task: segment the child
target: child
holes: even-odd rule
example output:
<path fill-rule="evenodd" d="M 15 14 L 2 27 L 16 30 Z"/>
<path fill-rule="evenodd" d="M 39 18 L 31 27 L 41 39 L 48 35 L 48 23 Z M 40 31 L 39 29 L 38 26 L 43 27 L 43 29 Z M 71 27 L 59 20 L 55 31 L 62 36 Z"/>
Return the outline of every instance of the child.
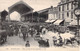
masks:
<path fill-rule="evenodd" d="M 28 47 L 30 47 L 29 41 L 27 41 L 25 46 Z"/>

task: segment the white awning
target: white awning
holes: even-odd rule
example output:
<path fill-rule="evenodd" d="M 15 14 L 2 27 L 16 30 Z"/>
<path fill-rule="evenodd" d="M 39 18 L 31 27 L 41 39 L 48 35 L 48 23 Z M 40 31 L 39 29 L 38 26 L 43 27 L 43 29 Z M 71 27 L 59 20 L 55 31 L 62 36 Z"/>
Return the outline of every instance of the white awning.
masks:
<path fill-rule="evenodd" d="M 47 20 L 44 22 L 51 23 L 55 21 L 56 20 Z"/>
<path fill-rule="evenodd" d="M 47 22 L 47 23 L 51 21 L 49 20 L 44 21 Z"/>
<path fill-rule="evenodd" d="M 77 25 L 77 20 L 73 20 L 70 24 L 71 25 Z M 80 19 L 79 21 L 79 26 L 80 24 Z"/>
<path fill-rule="evenodd" d="M 54 22 L 56 20 L 52 20 L 49 22 Z"/>
<path fill-rule="evenodd" d="M 53 23 L 53 24 L 58 25 L 64 20 L 58 20 Z"/>

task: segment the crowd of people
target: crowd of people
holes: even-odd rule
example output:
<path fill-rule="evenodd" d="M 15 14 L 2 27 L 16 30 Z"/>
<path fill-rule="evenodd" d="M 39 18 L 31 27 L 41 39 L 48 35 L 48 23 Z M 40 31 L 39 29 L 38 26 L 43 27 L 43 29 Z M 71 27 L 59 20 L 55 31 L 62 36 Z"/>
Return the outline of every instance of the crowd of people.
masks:
<path fill-rule="evenodd" d="M 42 35 L 46 35 L 46 32 L 51 31 L 55 33 L 55 35 L 57 31 L 58 33 L 57 34 L 59 35 L 58 38 L 55 36 L 51 37 L 53 38 L 52 42 L 53 40 L 53 45 L 56 46 L 61 46 L 69 44 L 73 44 L 75 40 L 79 45 L 79 40 L 78 42 L 75 38 L 75 36 L 73 37 L 68 38 L 70 39 L 66 39 L 62 37 L 60 32 L 56 30 L 55 31 L 55 27 L 54 29 L 51 27 L 53 30 L 52 30 L 48 27 L 38 26 L 34 25 L 36 26 L 31 26 L 27 25 L 27 27 L 26 27 L 22 25 L 13 24 L 11 25 L 7 25 L 5 26 L 3 25 L 2 29 L 5 29 L 7 33 L 8 34 L 4 37 L 9 36 L 15 36 L 13 35 L 21 37 L 22 35 L 23 40 L 26 41 L 26 40 L 29 36 L 29 35 L 34 38 L 35 38 L 36 35 L 39 35 L 40 40 L 39 38 L 38 41 L 36 42 L 38 42 L 40 47 L 49 47 L 50 46 L 49 39 L 44 40 L 41 36 Z M 27 41 L 25 46 L 30 47 L 30 45 L 29 41 Z M 67 33 L 68 33 L 68 32 L 67 31 Z M 5 34 L 5 33 L 4 32 L 4 34 Z M 64 33 L 63 32 L 63 34 L 64 34 Z M 27 37 L 27 38 L 26 39 L 26 37 Z M 7 39 L 7 38 L 6 37 L 6 39 Z"/>
<path fill-rule="evenodd" d="M 79 45 L 80 43 L 79 40 L 78 41 L 76 37 L 75 34 L 71 34 L 71 32 L 69 31 L 69 29 L 66 29 L 66 31 L 65 32 L 60 32 L 59 29 L 57 30 L 57 29 L 55 30 L 56 29 L 51 27 L 51 29 L 49 27 L 45 28 L 46 29 L 45 32 L 47 31 L 52 31 L 53 32 L 53 35 L 51 36 L 53 43 L 54 46 L 64 46 L 65 45 L 66 46 L 66 45 L 76 46 L 76 45 Z M 42 39 L 42 42 L 41 43 L 39 42 L 38 43 L 43 45 L 44 44 L 45 47 L 47 44 L 45 43 L 46 42 L 46 40 L 43 41 L 43 39 Z M 49 41 L 50 39 L 48 39 L 48 44 L 50 44 L 50 42 Z M 53 36 L 54 34 L 57 34 L 57 36 Z M 46 36 L 46 33 L 45 33 Z M 49 38 L 49 35 L 48 35 Z M 43 37 L 43 38 L 45 38 Z M 43 42 L 43 44 L 42 43 Z M 75 44 L 77 44 L 75 45 Z M 46 39 L 47 39 L 47 38 Z M 40 41 L 41 41 L 41 40 Z M 46 45 L 45 45 L 46 44 Z"/>

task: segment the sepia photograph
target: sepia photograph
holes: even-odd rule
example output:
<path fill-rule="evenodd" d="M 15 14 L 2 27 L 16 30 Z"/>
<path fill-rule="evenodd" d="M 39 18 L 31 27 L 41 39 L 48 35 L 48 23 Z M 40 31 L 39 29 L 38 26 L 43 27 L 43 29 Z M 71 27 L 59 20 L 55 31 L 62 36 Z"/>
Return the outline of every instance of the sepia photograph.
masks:
<path fill-rule="evenodd" d="M 0 0 L 0 50 L 3 51 L 15 51 L 13 50 L 18 51 L 80 51 L 79 48 L 80 50 L 80 20 L 79 22 L 80 16 L 80 0 Z"/>

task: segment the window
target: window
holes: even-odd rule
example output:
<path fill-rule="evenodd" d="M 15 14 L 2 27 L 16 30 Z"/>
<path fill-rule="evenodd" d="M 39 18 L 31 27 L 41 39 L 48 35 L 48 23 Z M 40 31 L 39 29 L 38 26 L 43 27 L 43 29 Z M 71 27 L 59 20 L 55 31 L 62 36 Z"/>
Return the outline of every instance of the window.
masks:
<path fill-rule="evenodd" d="M 62 7 L 62 11 L 64 11 L 64 4 Z"/>
<path fill-rule="evenodd" d="M 73 12 L 71 12 L 71 19 L 73 19 Z"/>
<path fill-rule="evenodd" d="M 62 15 L 62 19 L 64 19 L 64 12 Z"/>
<path fill-rule="evenodd" d="M 69 2 L 67 5 L 67 10 L 69 10 Z"/>
<path fill-rule="evenodd" d="M 60 18 L 60 13 L 59 15 L 59 20 Z"/>
<path fill-rule="evenodd" d="M 66 0 L 66 2 L 69 2 L 69 0 Z"/>
<path fill-rule="evenodd" d="M 59 6 L 59 11 L 61 11 L 61 8 Z"/>
<path fill-rule="evenodd" d="M 66 0 L 68 1 L 70 0 Z"/>
<path fill-rule="evenodd" d="M 71 4 L 71 9 L 73 9 L 73 1 Z"/>
<path fill-rule="evenodd" d="M 67 11 L 67 17 L 69 17 L 69 13 Z"/>

